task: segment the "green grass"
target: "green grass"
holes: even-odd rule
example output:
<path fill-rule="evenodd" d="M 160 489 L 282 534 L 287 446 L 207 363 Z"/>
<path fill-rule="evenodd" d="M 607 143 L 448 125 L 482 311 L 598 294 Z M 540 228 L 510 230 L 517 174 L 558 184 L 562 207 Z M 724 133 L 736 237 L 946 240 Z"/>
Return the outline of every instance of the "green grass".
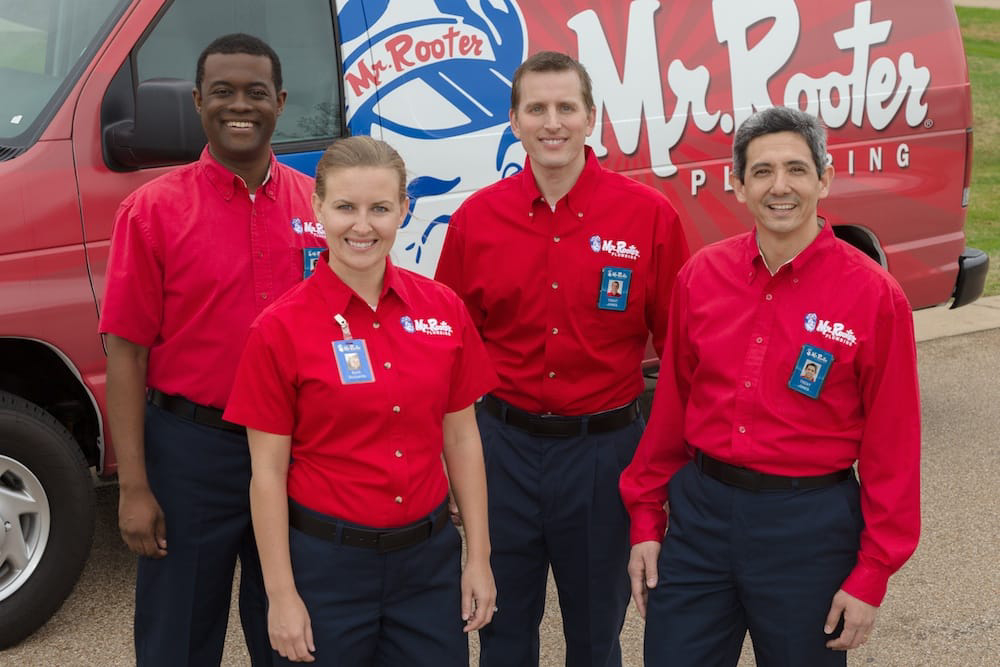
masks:
<path fill-rule="evenodd" d="M 991 264 L 984 295 L 1000 295 L 1000 10 L 957 7 L 957 12 L 965 45 L 973 97 L 974 142 L 970 200 L 966 224 L 967 244 L 989 252 Z"/>

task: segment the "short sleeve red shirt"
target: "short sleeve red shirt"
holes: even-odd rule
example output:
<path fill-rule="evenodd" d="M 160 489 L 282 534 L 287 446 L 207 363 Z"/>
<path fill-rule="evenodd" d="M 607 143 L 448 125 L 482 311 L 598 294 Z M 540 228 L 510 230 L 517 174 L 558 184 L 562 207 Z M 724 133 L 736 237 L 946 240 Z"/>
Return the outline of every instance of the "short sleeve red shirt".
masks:
<path fill-rule="evenodd" d="M 552 208 L 544 201 L 535 181 L 529 158 L 524 170 L 473 194 L 452 216 L 435 277 L 453 288 L 464 300 L 494 362 L 502 384 L 493 394 L 526 411 L 567 415 L 589 414 L 615 408 L 634 400 L 642 390 L 641 363 L 650 334 L 659 352 L 666 329 L 669 294 L 676 274 L 688 252 L 676 211 L 662 193 L 601 166 L 590 148 L 586 147 L 586 164 L 573 189 Z M 601 297 L 613 296 L 620 286 L 625 310 L 600 308 Z M 612 288 L 606 271 L 627 272 L 628 280 Z"/>
<path fill-rule="evenodd" d="M 288 497 L 314 510 L 371 527 L 396 527 L 420 519 L 441 503 L 449 488 L 442 464 L 443 416 L 467 407 L 497 384 L 495 373 L 462 301 L 447 287 L 387 262 L 384 288 L 375 311 L 338 278 L 324 260 L 318 264 L 315 274 L 262 314 L 252 327 L 224 418 L 260 431 L 291 436 L 291 461 L 288 473 Z M 352 340 L 365 340 L 374 382 L 344 384 L 332 345 L 346 338 L 334 315 L 346 319 Z"/>
<path fill-rule="evenodd" d="M 251 200 L 244 181 L 217 162 L 206 148 L 197 162 L 181 167 L 142 186 L 125 199 L 118 210 L 114 226 L 99 330 L 149 348 L 147 385 L 166 393 L 181 395 L 197 403 L 222 408 L 226 402 L 248 328 L 259 312 L 303 278 L 305 265 L 304 248 L 326 247 L 322 226 L 316 223 L 311 204 L 313 179 L 276 161 L 272 155 L 269 177 Z"/>
<path fill-rule="evenodd" d="M 662 539 L 667 519 L 664 509 L 668 480 L 700 450 L 719 460 L 761 472 L 789 476 L 821 475 L 844 469 L 858 462 L 864 523 L 857 566 L 842 586 L 847 592 L 871 604 L 880 604 L 889 578 L 916 548 L 919 532 L 920 409 L 912 313 L 898 282 L 869 258 L 834 236 L 831 226 L 825 225 L 814 242 L 772 276 L 762 261 L 753 232 L 705 247 L 681 269 L 672 299 L 668 336 L 649 424 L 632 461 L 621 477 L 620 489 L 631 518 L 631 542 Z M 798 392 L 789 387 L 806 344 L 833 358 L 817 397 Z"/>

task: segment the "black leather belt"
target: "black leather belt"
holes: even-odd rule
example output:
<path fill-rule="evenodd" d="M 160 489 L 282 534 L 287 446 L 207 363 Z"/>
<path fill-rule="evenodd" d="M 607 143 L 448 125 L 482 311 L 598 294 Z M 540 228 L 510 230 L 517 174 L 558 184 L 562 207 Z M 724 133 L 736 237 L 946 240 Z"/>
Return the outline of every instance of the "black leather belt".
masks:
<path fill-rule="evenodd" d="M 324 518 L 306 509 L 294 501 L 289 501 L 289 522 L 292 527 L 311 536 L 354 547 L 376 549 L 379 554 L 400 550 L 419 544 L 442 530 L 449 520 L 449 514 L 446 503 L 437 509 L 435 517 L 404 527 L 387 530 L 366 529 L 346 525 L 337 520 Z"/>
<path fill-rule="evenodd" d="M 835 485 L 849 478 L 853 473 L 853 469 L 849 468 L 826 475 L 794 477 L 762 473 L 720 461 L 698 451 L 696 458 L 696 464 L 703 473 L 725 484 L 739 488 L 752 491 L 817 489 Z"/>
<path fill-rule="evenodd" d="M 530 413 L 515 407 L 487 393 L 483 398 L 481 405 L 483 409 L 501 421 L 534 435 L 553 437 L 571 437 L 591 433 L 603 433 L 617 430 L 630 424 L 638 418 L 640 411 L 638 399 L 620 408 L 604 412 L 579 416 L 565 416 Z"/>
<path fill-rule="evenodd" d="M 240 434 L 245 434 L 245 428 L 240 425 L 226 421 L 222 418 L 223 410 L 195 403 L 181 396 L 167 394 L 155 389 L 150 389 L 148 393 L 148 401 L 152 404 L 181 418 L 203 425 Z"/>

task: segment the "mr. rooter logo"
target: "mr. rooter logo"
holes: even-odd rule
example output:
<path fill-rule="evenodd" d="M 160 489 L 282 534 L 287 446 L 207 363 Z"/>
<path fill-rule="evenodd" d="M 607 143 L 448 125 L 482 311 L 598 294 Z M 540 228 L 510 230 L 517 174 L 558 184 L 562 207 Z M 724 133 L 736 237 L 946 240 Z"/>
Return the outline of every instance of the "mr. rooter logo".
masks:
<path fill-rule="evenodd" d="M 344 77 L 348 126 L 353 134 L 371 134 L 379 127 L 392 133 L 392 144 L 402 153 L 411 169 L 430 153 L 441 155 L 457 144 L 437 140 L 463 137 L 462 142 L 484 135 L 494 136 L 488 145 L 472 142 L 477 147 L 458 159 L 443 158 L 423 168 L 407 187 L 411 205 L 402 227 L 410 241 L 401 248 L 412 255 L 413 264 L 420 264 L 435 227 L 448 223 L 450 212 L 429 219 L 414 215 L 421 198 L 483 187 L 520 166 L 506 165 L 504 157 L 516 139 L 507 125 L 512 74 L 526 56 L 526 31 L 519 7 L 511 0 L 351 0 L 343 5 L 338 17 L 344 48 Z M 415 224 L 423 225 L 417 234 L 411 227 Z"/>

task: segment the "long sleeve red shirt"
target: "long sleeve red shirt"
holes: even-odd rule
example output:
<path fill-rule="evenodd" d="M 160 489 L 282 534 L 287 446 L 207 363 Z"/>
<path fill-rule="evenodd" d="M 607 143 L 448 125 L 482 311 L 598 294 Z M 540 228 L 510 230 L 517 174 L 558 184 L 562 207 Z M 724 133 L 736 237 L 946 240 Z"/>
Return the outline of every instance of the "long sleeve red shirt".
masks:
<path fill-rule="evenodd" d="M 869 604 L 881 604 L 889 577 L 912 555 L 919 537 L 919 479 L 920 411 L 912 314 L 901 288 L 889 274 L 857 250 L 837 239 L 827 224 L 813 243 L 772 277 L 763 263 L 753 232 L 707 246 L 681 269 L 672 296 L 666 344 L 650 422 L 633 460 L 621 477 L 620 489 L 631 518 L 631 542 L 662 539 L 668 518 L 664 510 L 669 479 L 700 450 L 719 460 L 761 472 L 790 476 L 822 475 L 858 464 L 864 525 L 857 564 L 841 588 Z M 788 388 L 804 344 L 829 352 L 834 360 L 817 399 Z"/>

